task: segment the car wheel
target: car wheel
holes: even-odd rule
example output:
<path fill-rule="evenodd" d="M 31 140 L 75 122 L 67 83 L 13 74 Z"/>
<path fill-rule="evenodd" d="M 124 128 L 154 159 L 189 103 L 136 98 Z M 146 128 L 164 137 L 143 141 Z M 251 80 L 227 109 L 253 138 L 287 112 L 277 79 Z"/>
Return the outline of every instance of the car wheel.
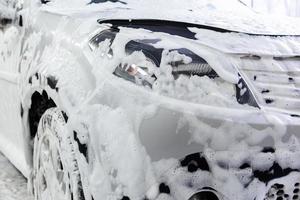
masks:
<path fill-rule="evenodd" d="M 82 189 L 80 175 L 77 162 L 75 158 L 74 141 L 70 134 L 68 133 L 66 125 L 66 118 L 60 110 L 56 108 L 49 108 L 43 115 L 40 120 L 36 136 L 34 141 L 33 170 L 33 187 L 35 200 L 84 200 Z"/>

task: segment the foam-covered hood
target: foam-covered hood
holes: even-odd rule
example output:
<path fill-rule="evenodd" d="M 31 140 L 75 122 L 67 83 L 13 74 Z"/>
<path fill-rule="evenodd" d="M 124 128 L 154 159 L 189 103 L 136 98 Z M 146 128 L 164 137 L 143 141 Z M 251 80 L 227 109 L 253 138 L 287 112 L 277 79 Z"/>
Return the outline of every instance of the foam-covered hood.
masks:
<path fill-rule="evenodd" d="M 71 15 L 82 15 L 86 17 L 90 15 L 97 16 L 100 20 L 113 19 L 150 19 L 176 21 L 196 24 L 201 25 L 206 25 L 245 33 L 271 35 L 300 35 L 300 19 L 290 17 L 261 14 L 254 11 L 237 0 L 168 0 L 170 1 L 162 0 L 93 0 L 92 2 L 85 0 L 67 0 L 63 1 L 55 0 L 46 5 L 44 8 L 53 12 L 59 12 L 60 14 Z"/>

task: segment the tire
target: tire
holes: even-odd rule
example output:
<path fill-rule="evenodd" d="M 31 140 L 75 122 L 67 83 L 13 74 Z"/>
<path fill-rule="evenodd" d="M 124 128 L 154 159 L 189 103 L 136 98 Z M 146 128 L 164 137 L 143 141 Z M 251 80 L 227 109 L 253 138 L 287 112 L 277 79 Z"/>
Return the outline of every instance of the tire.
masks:
<path fill-rule="evenodd" d="M 33 170 L 33 188 L 35 200 L 84 200 L 80 175 L 77 162 L 75 158 L 74 141 L 66 127 L 66 120 L 62 112 L 56 108 L 50 108 L 42 115 L 34 141 Z"/>

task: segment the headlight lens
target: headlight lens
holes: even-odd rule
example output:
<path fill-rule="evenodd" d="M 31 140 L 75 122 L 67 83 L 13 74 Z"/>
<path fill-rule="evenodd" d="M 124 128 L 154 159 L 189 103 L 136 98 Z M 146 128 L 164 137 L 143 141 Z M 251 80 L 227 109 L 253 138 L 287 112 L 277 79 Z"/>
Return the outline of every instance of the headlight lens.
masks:
<path fill-rule="evenodd" d="M 138 52 L 142 53 L 145 57 L 146 61 L 143 66 L 136 63 L 123 63 L 118 66 L 115 71 L 114 74 L 124 79 L 132 82 L 137 84 L 151 87 L 156 78 L 154 74 L 148 71 L 153 71 L 153 67 L 157 68 L 161 65 L 161 61 L 162 55 L 163 50 L 155 48 L 150 44 L 157 41 L 153 40 L 139 40 L 137 41 L 130 41 L 126 46 L 126 52 L 129 56 L 134 54 Z M 195 75 L 202 76 L 206 75 L 212 78 L 218 76 L 215 72 L 207 62 L 203 59 L 187 49 L 177 49 L 171 51 L 175 51 L 189 59 L 186 63 L 183 60 L 171 61 L 168 65 L 172 66 L 172 73 L 176 79 L 181 75 L 189 75 L 187 76 Z"/>
<path fill-rule="evenodd" d="M 155 77 L 150 72 L 151 65 L 154 66 L 156 65 L 150 59 L 146 59 L 145 63 L 146 64 L 142 65 L 127 63 L 123 63 L 119 64 L 116 68 L 114 72 L 115 75 L 129 81 L 138 84 L 136 85 L 141 85 L 150 87 L 151 88 L 154 81 L 155 81 Z"/>
<path fill-rule="evenodd" d="M 161 81 L 159 73 L 158 74 L 154 73 L 161 70 L 163 67 L 167 66 L 169 74 L 171 71 L 170 81 L 178 79 L 180 84 L 174 87 L 167 82 L 163 82 L 164 85 L 160 89 L 164 90 L 173 87 L 173 89 L 177 90 L 177 86 L 186 91 L 188 95 L 194 92 L 200 92 L 199 99 L 203 92 L 208 94 L 212 93 L 212 96 L 218 96 L 218 94 L 209 90 L 209 87 L 213 87 L 222 93 L 222 90 L 217 89 L 223 84 L 218 79 L 215 79 L 218 75 L 210 65 L 201 57 L 189 50 L 184 48 L 170 50 L 167 52 L 176 54 L 173 58 L 168 61 L 164 60 L 164 49 L 160 48 L 156 48 L 154 44 L 161 40 L 157 39 L 145 39 L 143 40 L 133 40 L 128 42 L 125 46 L 127 57 L 131 57 L 133 59 L 124 58 L 120 64 L 115 69 L 114 74 L 119 77 L 136 84 L 150 88 L 154 88 L 153 85 L 157 79 L 157 82 Z M 229 86 L 224 86 L 226 90 L 223 93 L 227 95 L 224 96 L 224 101 L 231 101 L 232 92 L 234 97 L 239 104 L 247 104 L 254 107 L 258 107 L 257 103 L 252 93 L 244 83 L 241 77 L 239 83 L 231 90 Z M 109 48 L 120 29 L 112 28 L 103 31 L 91 38 L 89 45 L 92 51 L 96 49 L 101 48 L 100 43 L 105 42 L 110 42 Z M 191 87 L 203 87 L 203 91 L 193 90 L 193 92 L 189 91 L 191 89 L 188 85 L 181 87 L 181 84 L 187 79 L 183 76 L 205 76 L 215 80 L 215 85 L 203 81 L 199 84 L 197 84 Z M 108 58 L 113 58 L 113 53 L 111 47 L 109 52 L 104 52 Z M 191 78 L 196 81 L 195 77 Z M 178 94 L 182 96 L 186 94 Z M 204 78 L 203 80 L 208 80 Z"/>
<path fill-rule="evenodd" d="M 206 75 L 210 77 L 215 77 L 218 75 L 216 73 L 206 61 L 194 53 L 187 49 L 176 49 L 178 50 L 173 50 L 190 58 L 190 63 L 184 63 L 180 61 L 168 63 L 172 66 L 172 72 L 175 78 L 182 74 L 187 75 L 197 75 L 202 76 Z M 151 87 L 156 77 L 148 73 L 148 66 L 142 66 L 137 63 L 121 63 L 115 70 L 114 74 L 120 77 L 137 84 Z M 147 62 L 157 67 L 160 67 L 163 49 L 156 48 L 152 45 L 160 40 L 132 40 L 126 44 L 125 50 L 128 55 L 134 54 L 134 52 L 141 52 L 145 55 Z M 100 43 L 106 40 L 110 40 L 111 44 L 119 30 L 114 28 L 110 28 L 112 29 L 105 30 L 91 38 L 89 45 L 92 51 L 98 48 Z M 108 55 L 111 56 L 112 52 Z"/>

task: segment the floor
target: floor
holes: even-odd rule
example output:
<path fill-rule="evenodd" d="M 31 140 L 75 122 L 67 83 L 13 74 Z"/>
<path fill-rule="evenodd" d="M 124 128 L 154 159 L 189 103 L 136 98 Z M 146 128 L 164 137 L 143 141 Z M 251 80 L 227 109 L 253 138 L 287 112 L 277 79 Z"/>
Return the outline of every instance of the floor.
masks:
<path fill-rule="evenodd" d="M 20 173 L 1 153 L 0 156 L 0 200 L 33 200 L 33 198 L 27 191 L 27 182 L 25 178 Z"/>

